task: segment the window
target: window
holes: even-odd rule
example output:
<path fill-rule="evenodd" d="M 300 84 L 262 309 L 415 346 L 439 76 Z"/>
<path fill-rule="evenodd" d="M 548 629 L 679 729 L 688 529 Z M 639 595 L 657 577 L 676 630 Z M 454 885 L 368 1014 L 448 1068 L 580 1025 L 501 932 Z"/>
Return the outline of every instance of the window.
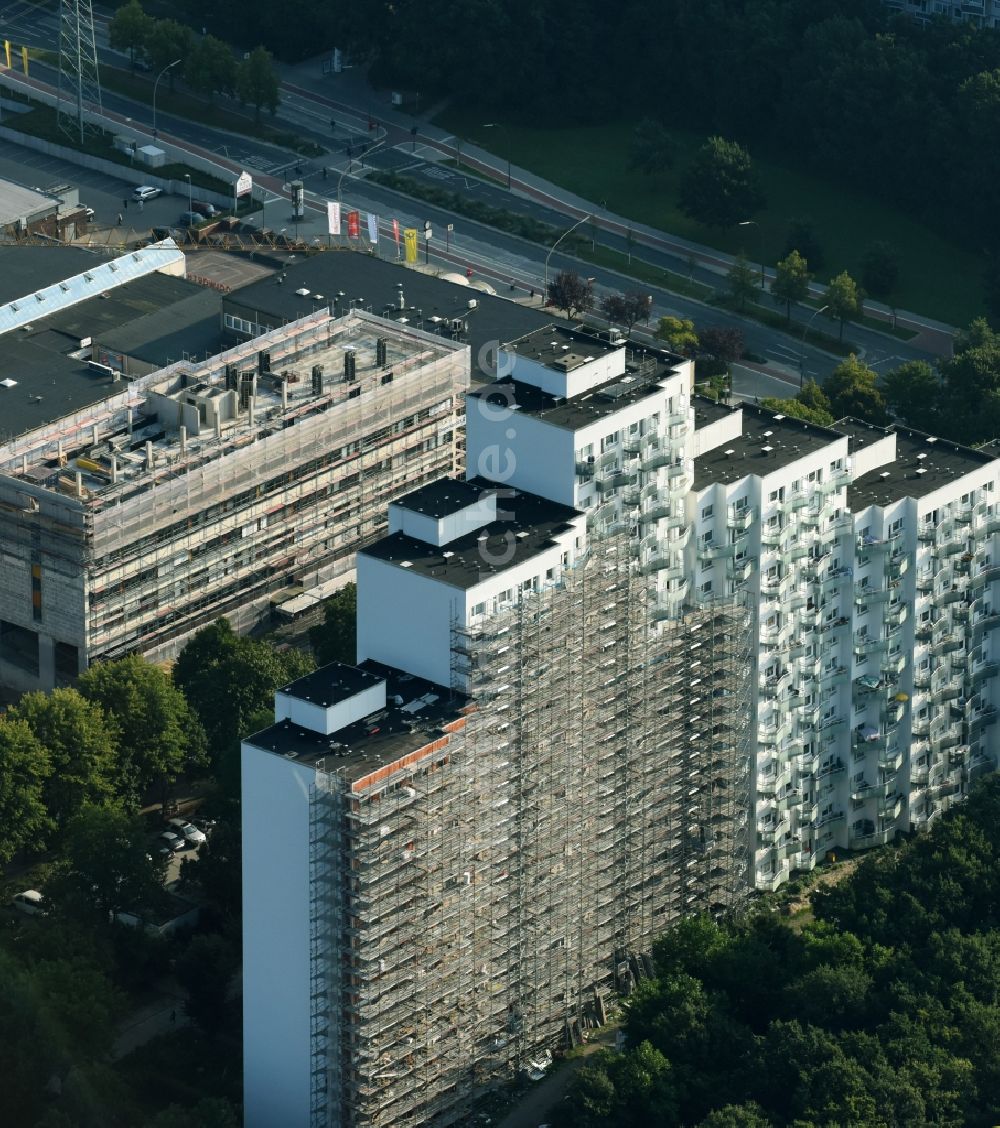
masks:
<path fill-rule="evenodd" d="M 701 592 L 704 596 L 712 593 L 713 587 L 713 583 L 710 579 L 701 585 Z"/>
<path fill-rule="evenodd" d="M 41 576 L 41 563 L 32 563 L 31 568 L 31 583 L 32 605 L 33 620 L 39 623 L 42 619 L 42 599 Z"/>
<path fill-rule="evenodd" d="M 710 504 L 704 507 L 701 512 L 701 516 L 704 521 L 712 517 L 713 513 L 713 505 Z"/>

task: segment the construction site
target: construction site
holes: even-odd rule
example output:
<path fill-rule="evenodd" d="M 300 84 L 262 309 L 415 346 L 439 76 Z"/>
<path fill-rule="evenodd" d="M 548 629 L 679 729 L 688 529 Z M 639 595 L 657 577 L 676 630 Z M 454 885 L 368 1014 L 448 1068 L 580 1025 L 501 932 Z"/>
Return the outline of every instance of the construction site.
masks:
<path fill-rule="evenodd" d="M 70 680 L 93 661 L 137 651 L 155 660 L 172 655 L 191 632 L 225 614 L 239 631 L 248 629 L 274 606 L 292 613 L 315 604 L 346 577 L 356 548 L 384 531 L 387 503 L 419 482 L 455 472 L 469 369 L 469 347 L 358 311 L 336 318 L 324 309 L 205 361 L 181 361 L 130 381 L 108 368 L 109 395 L 58 419 L 18 435 L 0 447 L 0 679 L 16 689 L 46 688 Z"/>
<path fill-rule="evenodd" d="M 362 665 L 388 678 L 386 707 L 320 744 L 309 789 L 310 1123 L 318 1126 L 467 1124 L 471 1104 L 496 1083 L 543 1065 L 553 1047 L 579 1045 L 589 1030 L 604 1024 L 613 993 L 627 993 L 651 972 L 650 943 L 671 923 L 691 913 L 737 908 L 749 894 L 750 729 L 752 611 L 737 597 L 688 610 L 681 619 L 663 620 L 651 581 L 638 570 L 627 535 L 592 541 L 584 563 L 474 629 L 452 628 L 452 691 L 372 663 Z M 273 750 L 297 757 L 303 746 L 275 744 Z M 271 748 L 271 730 L 250 741 Z"/>

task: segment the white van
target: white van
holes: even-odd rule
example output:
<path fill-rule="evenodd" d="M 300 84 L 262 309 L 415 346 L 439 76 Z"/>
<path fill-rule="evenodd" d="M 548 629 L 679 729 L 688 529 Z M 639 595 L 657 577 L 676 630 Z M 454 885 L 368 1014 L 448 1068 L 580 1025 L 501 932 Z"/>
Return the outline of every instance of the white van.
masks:
<path fill-rule="evenodd" d="M 45 897 L 39 892 L 34 890 L 28 890 L 14 896 L 11 902 L 12 906 L 20 911 L 30 915 L 42 914 L 46 911 Z"/>

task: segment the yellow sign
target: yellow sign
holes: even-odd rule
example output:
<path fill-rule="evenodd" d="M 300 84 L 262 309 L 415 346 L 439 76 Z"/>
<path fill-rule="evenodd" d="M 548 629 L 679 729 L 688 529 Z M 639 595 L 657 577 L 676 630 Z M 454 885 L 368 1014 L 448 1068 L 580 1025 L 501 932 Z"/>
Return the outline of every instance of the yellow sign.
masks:
<path fill-rule="evenodd" d="M 11 68 L 11 45 L 9 40 L 4 40 L 4 48 L 7 68 Z"/>
<path fill-rule="evenodd" d="M 418 233 L 416 229 L 404 229 L 405 261 L 412 264 L 418 262 Z"/>
<path fill-rule="evenodd" d="M 23 70 L 26 77 L 29 73 L 29 60 L 28 47 L 23 45 L 22 50 Z"/>

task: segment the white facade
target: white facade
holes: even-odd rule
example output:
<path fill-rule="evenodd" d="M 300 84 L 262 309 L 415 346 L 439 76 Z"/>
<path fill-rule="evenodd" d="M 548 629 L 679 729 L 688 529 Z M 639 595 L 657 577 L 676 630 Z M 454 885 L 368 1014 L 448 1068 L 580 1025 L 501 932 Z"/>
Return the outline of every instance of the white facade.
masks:
<path fill-rule="evenodd" d="M 984 28 L 1000 28 L 1000 2 L 996 0 L 919 0 L 882 0 L 886 7 L 909 15 L 921 22 L 927 22 L 933 18 L 949 18 L 958 22 L 969 22 Z"/>
<path fill-rule="evenodd" d="M 686 558 L 695 598 L 707 598 L 742 587 L 759 605 L 755 713 L 755 880 L 759 889 L 775 889 L 796 870 L 810 869 L 833 848 L 864 848 L 890 841 L 898 832 L 921 827 L 965 793 L 971 780 L 997 763 L 993 725 L 998 697 L 991 589 L 1000 462 L 923 437 L 846 424 L 843 435 L 809 433 L 814 450 L 796 459 L 789 448 L 803 432 L 799 423 L 766 420 L 764 413 L 748 408 L 706 425 L 700 453 L 714 459 L 688 502 L 694 537 Z M 761 441 L 781 455 L 780 468 L 768 472 Z M 731 418 L 754 414 L 756 439 L 742 419 L 736 436 Z M 940 488 L 924 493 L 926 472 L 945 480 Z M 725 434 L 726 447 L 706 441 Z M 884 494 L 882 504 L 865 503 Z"/>
<path fill-rule="evenodd" d="M 310 788 L 314 785 L 315 769 L 273 755 L 245 742 L 242 749 L 243 890 L 268 889 L 267 900 L 245 896 L 243 908 L 243 955 L 244 1059 L 254 1065 L 244 1073 L 245 1128 L 310 1128 L 310 1012 Z"/>

